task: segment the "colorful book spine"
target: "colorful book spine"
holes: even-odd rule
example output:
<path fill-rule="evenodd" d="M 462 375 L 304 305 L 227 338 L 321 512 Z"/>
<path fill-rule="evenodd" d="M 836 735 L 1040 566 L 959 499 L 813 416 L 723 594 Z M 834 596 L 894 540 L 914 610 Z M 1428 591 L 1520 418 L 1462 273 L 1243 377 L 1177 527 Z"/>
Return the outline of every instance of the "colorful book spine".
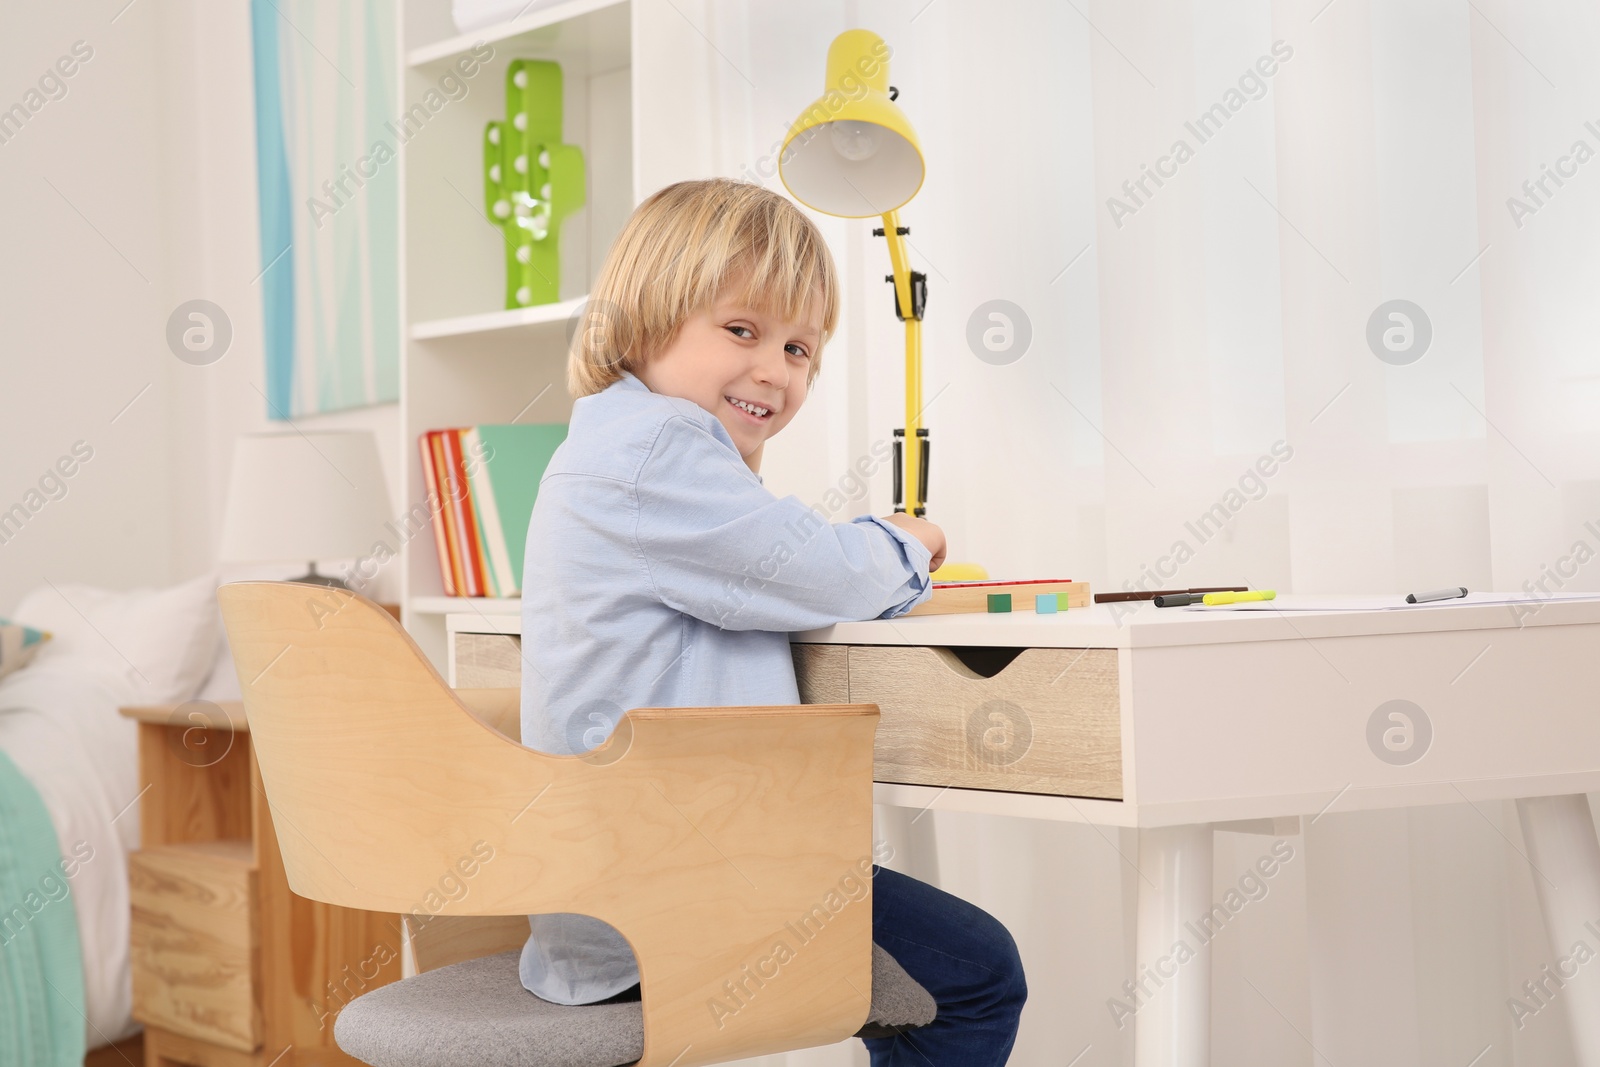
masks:
<path fill-rule="evenodd" d="M 456 596 L 470 596 L 465 572 L 462 565 L 456 518 L 455 486 L 449 476 L 449 464 L 444 431 L 433 431 L 429 434 L 437 478 L 443 491 L 441 499 L 443 505 L 437 517 L 443 526 L 448 548 L 448 563 Z"/>
<path fill-rule="evenodd" d="M 486 595 L 477 540 L 477 536 L 460 444 L 460 430 L 447 428 L 442 434 L 449 478 L 452 492 L 452 517 L 454 521 L 459 560 L 464 577 L 467 596 L 480 597 Z"/>
<path fill-rule="evenodd" d="M 475 533 L 474 545 L 477 565 L 482 577 L 481 584 L 486 596 L 503 597 L 503 587 L 497 579 L 491 556 L 489 533 L 485 519 L 485 494 L 478 490 L 484 464 L 482 453 L 473 428 L 463 428 L 458 433 L 463 459 L 462 482 L 467 486 L 469 510 Z"/>
<path fill-rule="evenodd" d="M 478 576 L 478 583 L 481 596 L 498 596 L 488 559 L 484 528 L 478 500 L 472 490 L 472 471 L 481 465 L 481 459 L 466 449 L 468 429 L 455 430 L 462 467 L 459 476 L 465 491 L 466 517 L 471 527 L 474 565 Z"/>
<path fill-rule="evenodd" d="M 431 508 L 431 521 L 444 596 L 458 596 L 457 588 L 451 563 L 451 554 L 446 534 L 446 523 L 440 520 L 447 505 L 438 475 L 433 445 L 436 431 L 425 431 L 418 439 L 422 470 Z"/>
<path fill-rule="evenodd" d="M 482 540 L 493 596 L 514 596 L 518 592 L 497 500 L 489 478 L 487 450 L 479 430 L 475 427 L 462 432 L 462 440 L 468 455 L 476 459 L 468 471 L 471 496 Z"/>
<path fill-rule="evenodd" d="M 529 520 L 544 471 L 567 434 L 566 424 L 489 425 L 426 431 L 418 437 L 425 482 L 440 504 L 433 517 L 435 546 L 439 554 L 442 585 L 446 595 L 462 597 L 513 597 L 521 595 Z"/>

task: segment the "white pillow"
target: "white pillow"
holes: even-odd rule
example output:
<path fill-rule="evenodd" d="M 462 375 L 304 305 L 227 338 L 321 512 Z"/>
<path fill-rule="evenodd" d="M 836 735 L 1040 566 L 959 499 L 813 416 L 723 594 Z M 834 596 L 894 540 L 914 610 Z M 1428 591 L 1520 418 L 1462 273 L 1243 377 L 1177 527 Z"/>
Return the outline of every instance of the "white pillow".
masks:
<path fill-rule="evenodd" d="M 13 615 L 54 634 L 33 662 L 71 659 L 100 663 L 124 679 L 131 702 L 160 704 L 177 703 L 192 699 L 214 664 L 221 633 L 220 613 L 215 600 L 218 575 L 215 570 L 163 589 L 144 587 L 123 592 L 74 583 L 46 584 L 25 596 Z"/>

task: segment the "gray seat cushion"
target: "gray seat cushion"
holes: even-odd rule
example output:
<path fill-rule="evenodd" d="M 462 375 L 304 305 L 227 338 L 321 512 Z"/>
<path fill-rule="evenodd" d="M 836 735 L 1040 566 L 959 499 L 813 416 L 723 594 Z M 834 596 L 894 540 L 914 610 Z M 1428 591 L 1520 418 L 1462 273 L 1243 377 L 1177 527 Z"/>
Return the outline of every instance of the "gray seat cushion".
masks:
<path fill-rule="evenodd" d="M 643 1054 L 642 1008 L 639 1002 L 569 1006 L 549 1003 L 523 989 L 518 975 L 519 951 L 511 951 L 434 970 L 377 989 L 350 1002 L 337 1016 L 334 1039 L 342 1050 L 374 1067 L 619 1067 L 637 1061 Z M 933 1021 L 936 1008 L 934 998 L 874 943 L 872 971 L 872 1003 L 867 1023 L 857 1037 L 884 1036 Z"/>

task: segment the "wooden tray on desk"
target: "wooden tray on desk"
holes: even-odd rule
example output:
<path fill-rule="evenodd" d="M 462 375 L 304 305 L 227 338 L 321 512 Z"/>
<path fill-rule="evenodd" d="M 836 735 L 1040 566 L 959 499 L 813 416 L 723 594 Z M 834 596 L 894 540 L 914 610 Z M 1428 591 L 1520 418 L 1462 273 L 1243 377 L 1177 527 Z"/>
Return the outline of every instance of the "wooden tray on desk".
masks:
<path fill-rule="evenodd" d="M 990 581 L 951 583 L 935 583 L 930 599 L 906 612 L 906 616 L 964 613 L 987 613 L 989 594 L 1010 594 L 1012 612 L 1033 612 L 1035 595 L 1056 593 L 1063 609 L 1088 607 L 1092 601 L 1088 582 L 1065 580 L 1044 580 L 1040 581 Z"/>

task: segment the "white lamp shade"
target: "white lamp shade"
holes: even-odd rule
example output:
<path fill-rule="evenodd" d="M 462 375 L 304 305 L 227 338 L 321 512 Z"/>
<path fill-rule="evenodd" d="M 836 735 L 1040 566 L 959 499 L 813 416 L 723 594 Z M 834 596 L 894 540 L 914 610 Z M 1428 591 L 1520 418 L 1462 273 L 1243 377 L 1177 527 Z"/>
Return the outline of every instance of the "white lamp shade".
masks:
<path fill-rule="evenodd" d="M 780 153 L 781 178 L 800 202 L 830 215 L 853 218 L 882 214 L 899 208 L 915 195 L 924 180 L 924 161 L 916 146 L 894 129 L 863 122 L 834 121 L 815 126 L 794 137 Z M 846 152 L 853 145 L 860 145 L 858 151 Z"/>
<path fill-rule="evenodd" d="M 316 431 L 241 435 L 236 441 L 219 553 L 224 562 L 311 561 L 363 557 L 380 537 L 390 516 L 390 505 L 375 439 L 370 431 Z"/>

